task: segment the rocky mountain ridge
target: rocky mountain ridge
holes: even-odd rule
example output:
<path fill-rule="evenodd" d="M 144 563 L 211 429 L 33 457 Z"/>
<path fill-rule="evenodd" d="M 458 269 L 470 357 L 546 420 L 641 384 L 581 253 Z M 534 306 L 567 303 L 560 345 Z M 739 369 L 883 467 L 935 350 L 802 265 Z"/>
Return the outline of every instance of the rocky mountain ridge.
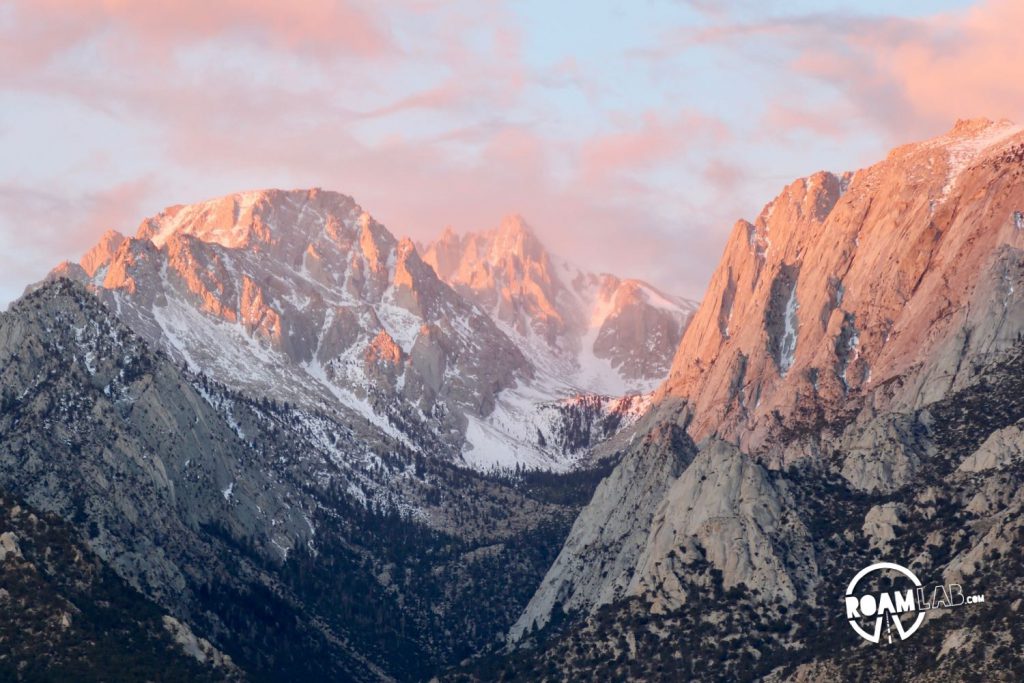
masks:
<path fill-rule="evenodd" d="M 86 281 L 139 334 L 177 359 L 238 390 L 257 396 L 333 409 L 371 423 L 387 436 L 409 440 L 409 430 L 430 433 L 438 446 L 457 456 L 468 418 L 490 413 L 497 393 L 532 374 L 528 362 L 488 318 L 441 283 L 419 257 L 410 241 L 399 242 L 347 197 L 335 193 L 270 191 L 236 195 L 192 206 L 171 208 L 143 223 L 134 239 L 110 233 L 78 265 L 66 264 L 54 272 Z"/>
<path fill-rule="evenodd" d="M 578 414 L 576 406 L 608 382 L 580 383 L 577 357 L 538 352 L 524 340 L 522 323 L 507 317 L 515 310 L 549 325 L 560 315 L 573 316 L 571 329 L 551 325 L 544 334 L 550 344 L 577 347 L 583 330 L 579 297 L 554 278 L 559 307 L 548 320 L 529 306 L 539 301 L 525 285 L 503 299 L 490 318 L 483 293 L 437 276 L 439 246 L 431 246 L 423 260 L 410 240 L 398 240 L 345 195 L 318 190 L 284 192 L 273 190 L 238 194 L 188 206 L 176 206 L 142 222 L 134 238 L 110 231 L 77 264 L 63 263 L 50 275 L 84 282 L 143 338 L 181 362 L 240 392 L 337 412 L 382 439 L 399 439 L 411 448 L 483 469 L 521 465 L 565 470 L 586 455 L 580 448 L 559 448 L 567 439 L 560 426 L 567 414 Z M 602 378 L 633 374 L 644 389 L 668 371 L 666 350 L 675 344 L 685 322 L 685 302 L 668 298 L 642 282 L 587 276 L 609 291 L 592 303 L 609 309 L 593 332 L 592 349 L 606 349 L 619 369 L 603 361 Z M 514 270 L 524 268 L 523 248 L 542 265 L 551 261 L 538 240 L 518 222 L 488 253 Z M 660 357 L 637 357 L 638 339 L 654 330 Z M 610 414 L 629 418 L 637 411 L 609 403 Z M 641 405 L 634 399 L 625 399 L 625 406 Z"/>
<path fill-rule="evenodd" d="M 188 656 L 226 654 L 246 679 L 420 680 L 494 641 L 523 607 L 599 473 L 565 475 L 530 473 L 511 479 L 487 477 L 416 452 L 397 439 L 372 439 L 342 416 L 233 391 L 155 351 L 83 286 L 62 278 L 33 290 L 0 317 L 0 488 L 39 511 L 64 519 L 73 541 L 94 555 L 97 566 L 158 610 L 151 644 L 183 642 Z M 81 585 L 76 600 L 103 599 L 102 586 Z M 11 561 L 0 529 L 0 571 Z"/>
<path fill-rule="evenodd" d="M 821 412 L 830 421 L 860 408 L 858 397 L 912 374 L 916 377 L 891 398 L 891 410 L 917 408 L 970 382 L 970 359 L 1005 350 L 1015 343 L 1023 320 L 1019 288 L 1024 202 L 1019 161 L 1024 147 L 1024 129 L 1009 122 L 961 121 L 943 137 L 894 149 L 885 160 L 852 175 L 821 173 L 794 182 L 764 208 L 755 223 L 737 222 L 705 300 L 684 338 L 661 394 L 687 397 L 694 405 L 693 437 L 699 440 L 716 433 L 753 452 L 769 452 L 780 460 L 799 456 L 773 446 L 786 431 Z"/>

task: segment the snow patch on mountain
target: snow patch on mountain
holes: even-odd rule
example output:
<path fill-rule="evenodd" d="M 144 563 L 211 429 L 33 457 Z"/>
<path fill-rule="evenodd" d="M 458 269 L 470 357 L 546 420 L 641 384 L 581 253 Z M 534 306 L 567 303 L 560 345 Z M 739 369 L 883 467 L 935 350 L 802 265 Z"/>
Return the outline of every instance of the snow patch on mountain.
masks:
<path fill-rule="evenodd" d="M 472 466 L 481 470 L 513 468 L 517 463 L 525 467 L 558 471 L 566 471 L 585 464 L 590 456 L 590 449 L 613 434 L 635 423 L 650 407 L 651 395 L 608 396 L 597 394 L 577 394 L 553 400 L 548 397 L 558 390 L 554 387 L 528 386 L 503 391 L 494 410 L 485 420 L 471 416 L 462 457 Z"/>

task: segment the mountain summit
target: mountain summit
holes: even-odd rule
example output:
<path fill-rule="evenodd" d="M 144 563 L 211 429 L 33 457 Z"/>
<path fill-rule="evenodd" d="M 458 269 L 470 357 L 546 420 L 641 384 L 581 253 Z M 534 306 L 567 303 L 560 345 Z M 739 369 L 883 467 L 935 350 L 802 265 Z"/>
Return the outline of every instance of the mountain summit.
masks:
<path fill-rule="evenodd" d="M 972 364 L 1012 345 L 1024 326 L 1024 314 L 1016 282 L 1021 273 L 1021 248 L 1024 244 L 1024 192 L 1017 181 L 1024 142 L 1024 126 L 982 119 L 958 122 L 945 136 L 895 149 L 883 161 L 854 174 L 819 173 L 790 184 L 752 222 L 738 221 L 702 305 L 684 338 L 663 394 L 685 397 L 694 402 L 693 436 L 699 439 L 715 433 L 756 451 L 769 448 L 787 431 L 821 419 L 833 421 L 858 409 L 862 398 L 902 377 L 904 386 L 889 399 L 905 409 L 916 408 L 968 382 Z"/>
<path fill-rule="evenodd" d="M 533 375 L 529 362 L 483 312 L 456 294 L 421 259 L 409 240 L 399 241 L 347 196 L 314 189 L 288 192 L 273 190 L 233 195 L 189 206 L 174 206 L 143 222 L 134 238 L 109 234 L 78 264 L 65 264 L 55 271 L 85 281 L 138 333 L 179 360 L 231 387 L 257 395 L 336 410 L 372 425 L 385 436 L 458 456 L 468 415 L 489 415 L 499 392 Z M 396 352 L 379 353 L 388 339 Z"/>

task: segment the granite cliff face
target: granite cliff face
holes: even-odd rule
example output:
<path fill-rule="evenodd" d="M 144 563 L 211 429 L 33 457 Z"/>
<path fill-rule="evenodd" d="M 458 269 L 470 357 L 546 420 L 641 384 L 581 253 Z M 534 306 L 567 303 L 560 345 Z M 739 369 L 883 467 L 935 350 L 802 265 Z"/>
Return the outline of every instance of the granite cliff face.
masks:
<path fill-rule="evenodd" d="M 628 453 L 577 520 L 564 548 L 510 634 L 510 643 L 530 642 L 507 659 L 522 672 L 554 667 L 563 677 L 580 674 L 585 661 L 605 662 L 606 673 L 670 679 L 664 666 L 683 666 L 683 676 L 704 679 L 774 674 L 806 680 L 832 680 L 857 658 L 848 628 L 827 631 L 850 650 L 830 648 L 801 621 L 826 623 L 842 582 L 882 552 L 930 577 L 982 577 L 1015 592 L 1024 578 L 1005 556 L 1018 534 L 1020 508 L 1007 492 L 1022 483 L 1017 444 L 1024 404 L 1018 394 L 1024 333 L 1024 127 L 981 120 L 961 122 L 941 138 L 897 148 L 882 162 L 851 175 L 820 173 L 788 185 L 753 223 L 738 222 L 704 300 L 682 338 L 669 377 L 654 395 L 651 412 L 640 422 L 649 439 L 667 426 L 684 424 L 691 454 L 664 470 L 670 447 Z M 731 658 L 701 633 L 724 622 L 736 636 Z M 616 642 L 618 633 L 638 628 L 638 618 L 655 634 L 643 645 Z M 979 671 L 1000 671 L 992 653 L 958 642 L 978 660 Z M 1008 638 L 1013 626 L 998 620 L 981 628 Z M 776 623 L 779 605 L 787 606 L 789 627 Z M 920 660 L 922 675 L 945 666 Z M 816 661 L 797 672 L 783 664 Z M 616 655 L 625 646 L 631 652 L 623 665 Z M 941 623 L 965 623 L 957 614 Z"/>
<path fill-rule="evenodd" d="M 685 433 L 687 415 L 683 409 L 677 423 L 655 422 L 647 415 L 637 426 L 637 433 L 645 434 L 643 438 L 631 442 L 614 471 L 598 485 L 590 502 L 576 520 L 560 553 L 524 612 L 513 626 L 509 637 L 514 643 L 532 629 L 542 627 L 563 612 L 588 611 L 598 606 L 611 603 L 626 596 L 640 558 L 647 544 L 648 531 L 659 505 L 671 484 L 688 466 L 696 449 Z"/>
<path fill-rule="evenodd" d="M 754 223 L 737 222 L 705 298 L 678 350 L 670 376 L 659 393 L 689 398 L 695 413 L 691 433 L 697 441 L 713 434 L 739 443 L 744 449 L 785 459 L 796 455 L 779 449 L 787 431 L 821 418 L 833 422 L 861 409 L 864 397 L 896 382 L 903 386 L 883 390 L 889 411 L 918 408 L 972 381 L 974 364 L 1012 347 L 1024 323 L 1019 283 L 1024 242 L 1024 193 L 1019 162 L 1024 151 L 1024 128 L 1007 122 L 963 121 L 943 137 L 894 149 L 884 161 L 854 174 L 838 176 L 823 172 L 793 183 L 765 208 Z"/>

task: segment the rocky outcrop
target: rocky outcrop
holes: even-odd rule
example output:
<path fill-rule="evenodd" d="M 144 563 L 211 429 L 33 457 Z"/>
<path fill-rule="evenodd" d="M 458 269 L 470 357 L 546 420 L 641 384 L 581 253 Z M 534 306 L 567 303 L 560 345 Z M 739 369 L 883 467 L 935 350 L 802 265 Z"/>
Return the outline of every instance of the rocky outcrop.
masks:
<path fill-rule="evenodd" d="M 210 665 L 223 672 L 225 676 L 241 678 L 241 672 L 234 664 L 230 657 L 221 652 L 206 639 L 195 635 L 189 626 L 166 614 L 161 621 L 168 632 L 179 646 L 184 654 L 193 658 L 201 664 Z"/>
<path fill-rule="evenodd" d="M 534 628 L 541 628 L 559 613 L 587 612 L 625 596 L 648 541 L 648 529 L 669 485 L 683 471 L 694 455 L 694 446 L 684 434 L 688 415 L 685 406 L 675 405 L 671 409 L 674 414 L 673 421 L 667 421 L 668 407 L 655 422 L 649 415 L 637 428 L 647 432 L 643 439 L 633 444 L 613 472 L 598 486 L 590 503 L 576 520 L 558 557 L 552 565 L 526 609 L 510 631 L 510 641 L 517 641 Z"/>
<path fill-rule="evenodd" d="M 694 460 L 665 493 L 652 520 L 647 541 L 636 565 L 629 588 L 631 593 L 647 597 L 655 611 L 675 610 L 687 602 L 683 583 L 694 581 L 697 577 L 692 565 L 696 559 L 720 571 L 724 589 L 741 585 L 757 593 L 765 600 L 791 604 L 813 587 L 819 578 L 813 548 L 808 533 L 794 507 L 783 479 L 774 480 L 768 471 L 730 444 L 715 440 L 703 446 Z"/>
<path fill-rule="evenodd" d="M 862 530 L 874 549 L 884 550 L 890 546 L 891 542 L 896 540 L 898 527 L 902 524 L 906 515 L 903 505 L 893 502 L 874 506 L 870 509 L 865 517 Z"/>
<path fill-rule="evenodd" d="M 977 473 L 1005 467 L 1021 460 L 1024 455 L 1024 425 L 1018 423 L 993 432 L 976 451 L 959 464 L 958 471 L 966 473 Z"/>
<path fill-rule="evenodd" d="M 100 270 L 108 267 L 118 249 L 125 239 L 122 234 L 114 230 L 108 230 L 94 247 L 82 257 L 80 264 L 86 275 L 90 278 L 104 277 Z"/>
<path fill-rule="evenodd" d="M 13 558 L 23 558 L 18 539 L 17 534 L 12 531 L 6 531 L 0 535 L 0 561 L 5 561 L 8 557 Z"/>
<path fill-rule="evenodd" d="M 499 671 L 511 665 L 523 679 L 581 680 L 594 670 L 615 680 L 682 679 L 700 681 L 737 680 L 799 681 L 850 680 L 1006 680 L 1013 677 L 1020 660 L 1010 645 L 1023 634 L 1019 614 L 1024 602 L 995 596 L 1017 596 L 1024 586 L 1016 545 L 1024 538 L 1022 495 L 1024 472 L 1019 461 L 974 472 L 958 470 L 983 444 L 1018 424 L 1024 413 L 1024 348 L 1020 345 L 978 369 L 971 384 L 902 417 L 922 454 L 911 479 L 894 490 L 865 492 L 841 475 L 842 451 L 806 457 L 779 471 L 772 471 L 727 443 L 711 441 L 664 496 L 676 499 L 654 515 L 651 526 L 663 559 L 644 574 L 643 589 L 579 614 L 571 614 L 537 633 L 524 633 L 511 652 L 472 668 L 474 672 Z M 847 624 L 837 598 L 857 571 L 884 558 L 910 568 L 925 586 L 956 584 L 950 595 L 984 595 L 986 599 L 928 611 L 923 625 L 897 657 L 865 657 L 864 643 Z M 799 589 L 794 601 L 728 580 L 762 558 L 746 555 L 743 540 L 764 530 L 755 548 L 768 556 L 760 567 L 752 566 L 751 578 L 780 568 Z M 728 551 L 707 553 L 693 538 L 701 535 L 703 508 L 725 521 L 707 536 L 711 544 L 725 545 Z M 733 491 L 738 480 L 760 494 L 751 502 L 710 492 Z M 799 558 L 801 546 L 813 552 L 813 564 L 801 558 L 791 569 L 784 557 Z M 819 578 L 799 573 L 813 565 Z"/>
<path fill-rule="evenodd" d="M 790 604 L 809 593 L 819 579 L 811 537 L 794 507 L 786 483 L 731 445 L 716 440 L 697 448 L 683 434 L 688 414 L 684 407 L 674 423 L 665 421 L 667 412 L 655 418 L 650 415 L 638 426 L 649 430 L 641 444 L 630 449 L 622 462 L 598 488 L 591 503 L 577 519 L 562 550 L 521 618 L 509 634 L 515 643 L 532 628 L 542 627 L 560 612 L 591 612 L 599 607 L 633 596 L 642 598 L 656 614 L 680 609 L 687 601 L 687 586 L 696 583 L 712 584 L 706 569 L 719 570 L 724 589 L 741 586 L 758 594 L 762 600 Z"/>
<path fill-rule="evenodd" d="M 602 320 L 592 344 L 594 357 L 608 362 L 624 379 L 635 381 L 665 377 L 689 317 L 688 302 L 674 301 L 639 281 L 629 280 L 618 282 L 612 287 L 614 280 L 604 283 L 613 292 L 607 295 L 611 310 Z M 673 311 L 673 303 L 679 307 Z"/>

